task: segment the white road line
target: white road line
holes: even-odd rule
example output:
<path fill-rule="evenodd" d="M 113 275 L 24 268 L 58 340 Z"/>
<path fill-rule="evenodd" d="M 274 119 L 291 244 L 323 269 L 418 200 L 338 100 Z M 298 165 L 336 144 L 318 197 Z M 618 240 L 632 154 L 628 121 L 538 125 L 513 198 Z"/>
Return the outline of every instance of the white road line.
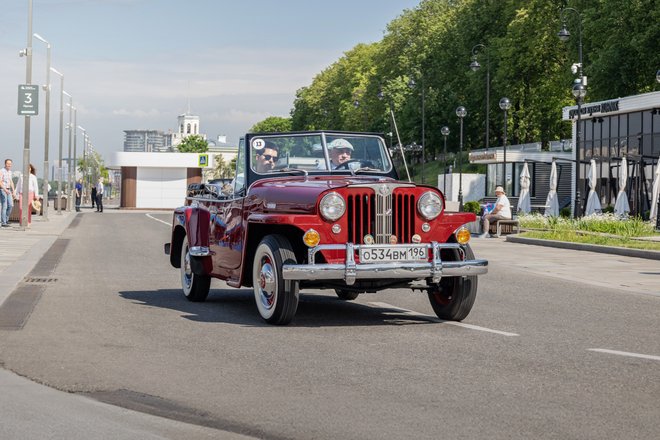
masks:
<path fill-rule="evenodd" d="M 406 315 L 421 318 L 433 322 L 453 325 L 473 330 L 493 333 L 505 336 L 519 336 L 519 334 L 491 329 L 474 325 L 459 322 L 442 320 L 434 316 L 424 314 L 410 310 L 401 308 L 382 302 L 369 302 L 368 304 L 378 308 L 383 308 L 392 310 Z"/>
<path fill-rule="evenodd" d="M 171 226 L 171 224 L 162 220 L 156 218 L 147 213 L 146 216 L 154 220 L 162 223 L 168 226 Z"/>
<path fill-rule="evenodd" d="M 598 352 L 603 353 L 623 356 L 639 358 L 660 361 L 660 356 L 649 355 L 636 353 L 619 351 L 613 350 L 593 348 L 592 349 L 588 349 L 588 351 Z"/>

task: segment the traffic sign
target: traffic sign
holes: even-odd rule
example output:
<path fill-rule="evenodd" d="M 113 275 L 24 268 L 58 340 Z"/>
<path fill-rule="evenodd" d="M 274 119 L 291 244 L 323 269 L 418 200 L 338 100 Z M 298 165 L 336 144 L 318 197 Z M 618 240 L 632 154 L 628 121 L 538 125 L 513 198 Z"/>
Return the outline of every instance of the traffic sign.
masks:
<path fill-rule="evenodd" d="M 201 167 L 207 167 L 208 165 L 208 154 L 200 154 L 198 160 L 198 166 Z"/>
<path fill-rule="evenodd" d="M 38 107 L 39 89 L 38 85 L 27 85 L 23 84 L 18 86 L 18 115 L 27 116 L 34 116 L 38 115 Z"/>

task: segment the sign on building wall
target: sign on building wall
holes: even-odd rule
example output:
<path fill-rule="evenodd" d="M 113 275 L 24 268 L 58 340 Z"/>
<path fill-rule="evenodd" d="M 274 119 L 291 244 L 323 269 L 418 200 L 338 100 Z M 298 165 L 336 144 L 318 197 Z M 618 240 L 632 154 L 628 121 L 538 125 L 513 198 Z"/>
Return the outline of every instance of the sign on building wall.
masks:
<path fill-rule="evenodd" d="M 198 166 L 201 167 L 207 167 L 209 163 L 208 158 L 209 160 L 208 154 L 200 154 L 198 160 Z"/>

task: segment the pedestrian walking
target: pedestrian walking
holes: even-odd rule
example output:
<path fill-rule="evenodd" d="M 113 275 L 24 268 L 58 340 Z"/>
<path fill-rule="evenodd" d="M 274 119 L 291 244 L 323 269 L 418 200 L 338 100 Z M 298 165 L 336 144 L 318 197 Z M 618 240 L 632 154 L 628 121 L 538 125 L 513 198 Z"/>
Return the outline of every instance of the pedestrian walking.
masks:
<path fill-rule="evenodd" d="M 97 184 L 96 187 L 96 198 L 97 212 L 103 212 L 103 204 L 102 202 L 104 190 L 103 182 L 103 178 L 101 177 L 100 176 Z"/>
<path fill-rule="evenodd" d="M 35 208 L 38 214 L 41 207 L 40 202 L 37 203 L 41 197 L 38 190 L 38 180 L 36 174 L 36 169 L 33 164 L 29 164 L 29 172 L 30 170 L 28 186 L 29 187 L 28 200 L 28 226 L 31 222 L 32 209 Z M 22 218 L 22 213 L 23 205 L 22 207 L 23 193 L 23 176 L 21 175 L 18 182 L 18 187 L 17 189 L 19 196 L 18 200 L 20 217 Z"/>
<path fill-rule="evenodd" d="M 82 182 L 82 178 L 80 178 L 76 184 L 75 187 L 75 208 L 76 212 L 80 212 L 81 210 L 80 208 L 81 204 L 83 187 Z"/>
<path fill-rule="evenodd" d="M 97 195 L 97 190 L 95 185 L 90 185 L 92 186 L 91 191 L 91 204 L 92 210 L 95 206 Z"/>
<path fill-rule="evenodd" d="M 11 174 L 11 170 L 13 163 L 11 159 L 5 159 L 4 166 L 0 171 L 0 191 L 1 227 L 9 227 L 9 219 L 13 206 L 14 198 L 16 193 Z"/>

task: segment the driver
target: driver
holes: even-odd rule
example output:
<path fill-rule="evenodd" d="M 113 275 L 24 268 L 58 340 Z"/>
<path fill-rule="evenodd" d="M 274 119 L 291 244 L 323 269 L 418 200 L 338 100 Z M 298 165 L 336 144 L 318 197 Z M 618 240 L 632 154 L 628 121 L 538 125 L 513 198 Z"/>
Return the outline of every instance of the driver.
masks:
<path fill-rule="evenodd" d="M 340 138 L 331 142 L 328 146 L 330 158 L 331 165 L 332 169 L 337 169 L 343 164 L 351 160 L 351 155 L 354 149 L 351 143 L 344 139 Z"/>
<path fill-rule="evenodd" d="M 275 165 L 279 159 L 279 152 L 277 146 L 267 141 L 265 147 L 261 151 L 257 151 L 255 159 L 255 170 L 259 173 L 266 173 L 273 169 Z"/>

